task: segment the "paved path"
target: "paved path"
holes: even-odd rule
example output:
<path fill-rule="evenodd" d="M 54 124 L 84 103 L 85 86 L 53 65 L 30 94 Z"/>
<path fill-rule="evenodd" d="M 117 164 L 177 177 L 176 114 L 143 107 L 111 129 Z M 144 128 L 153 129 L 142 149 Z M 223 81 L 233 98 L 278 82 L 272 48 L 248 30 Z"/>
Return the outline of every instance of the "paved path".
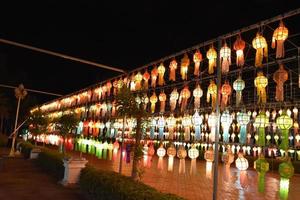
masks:
<path fill-rule="evenodd" d="M 18 158 L 5 158 L 4 167 L 2 170 L 0 167 L 0 200 L 82 200 L 84 199 L 79 192 L 79 188 L 65 188 L 58 184 L 56 180 L 48 174 L 42 172 L 36 167 L 32 161 L 24 159 L 20 157 Z M 3 149 L 0 149 L 0 156 L 6 154 L 7 156 L 7 150 Z"/>

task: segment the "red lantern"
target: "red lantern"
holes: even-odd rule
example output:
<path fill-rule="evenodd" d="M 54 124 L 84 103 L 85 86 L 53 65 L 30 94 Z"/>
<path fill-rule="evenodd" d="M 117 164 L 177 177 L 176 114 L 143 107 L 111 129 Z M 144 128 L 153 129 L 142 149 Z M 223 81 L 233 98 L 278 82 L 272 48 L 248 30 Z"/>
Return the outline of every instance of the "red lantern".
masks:
<path fill-rule="evenodd" d="M 245 61 L 244 60 L 244 53 L 243 51 L 245 47 L 245 41 L 242 39 L 240 33 L 237 37 L 236 42 L 235 40 L 234 45 L 233 47 L 236 52 L 236 65 L 240 67 L 243 66 Z"/>
<path fill-rule="evenodd" d="M 147 69 L 143 75 L 144 85 L 145 89 L 148 89 L 149 79 L 150 79 L 150 75 L 148 71 Z"/>

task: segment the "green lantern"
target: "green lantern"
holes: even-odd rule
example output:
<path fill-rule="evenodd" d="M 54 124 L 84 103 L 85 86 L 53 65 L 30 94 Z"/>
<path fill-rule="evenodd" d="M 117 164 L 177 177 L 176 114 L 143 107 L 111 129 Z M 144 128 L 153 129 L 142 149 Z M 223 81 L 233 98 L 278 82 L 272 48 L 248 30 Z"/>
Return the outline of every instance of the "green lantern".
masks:
<path fill-rule="evenodd" d="M 258 145 L 261 146 L 265 146 L 265 129 L 268 125 L 269 127 L 269 118 L 267 117 L 265 112 L 263 111 L 261 112 L 260 112 L 258 116 L 256 116 L 254 125 L 258 128 Z"/>
<path fill-rule="evenodd" d="M 268 163 L 263 155 L 264 154 L 260 154 L 259 158 L 254 162 L 254 167 L 258 173 L 258 180 L 259 178 L 258 183 L 259 181 L 258 188 L 259 192 L 264 192 L 265 188 L 265 175 L 268 170 L 269 172 L 269 163 Z"/>
<path fill-rule="evenodd" d="M 276 119 L 276 123 L 279 128 L 281 131 L 281 138 L 282 140 L 280 146 L 279 145 L 280 149 L 286 150 L 284 151 L 288 150 L 289 145 L 288 142 L 289 129 L 292 127 L 293 123 L 293 119 L 287 115 L 285 111 L 281 114 L 281 116 Z"/>
<path fill-rule="evenodd" d="M 279 194 L 281 199 L 286 199 L 288 198 L 289 184 L 289 179 L 293 176 L 294 172 L 294 168 L 289 158 L 288 160 L 284 162 L 279 165 L 279 173 L 281 177 L 280 182 L 280 187 Z"/>

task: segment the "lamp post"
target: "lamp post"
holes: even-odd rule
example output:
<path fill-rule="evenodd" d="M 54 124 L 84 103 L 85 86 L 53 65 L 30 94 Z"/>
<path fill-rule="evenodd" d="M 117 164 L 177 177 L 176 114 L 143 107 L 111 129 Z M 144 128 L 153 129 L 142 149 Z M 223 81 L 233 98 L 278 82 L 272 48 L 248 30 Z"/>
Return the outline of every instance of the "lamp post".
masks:
<path fill-rule="evenodd" d="M 16 88 L 15 89 L 15 96 L 18 100 L 16 115 L 15 122 L 13 138 L 12 143 L 11 149 L 9 155 L 10 157 L 14 157 L 15 153 L 14 150 L 15 152 L 14 144 L 15 146 L 15 141 L 17 133 L 16 132 L 18 120 L 19 111 L 20 103 L 21 99 L 24 99 L 27 94 L 27 92 L 24 87 L 23 84 L 21 84 Z"/>

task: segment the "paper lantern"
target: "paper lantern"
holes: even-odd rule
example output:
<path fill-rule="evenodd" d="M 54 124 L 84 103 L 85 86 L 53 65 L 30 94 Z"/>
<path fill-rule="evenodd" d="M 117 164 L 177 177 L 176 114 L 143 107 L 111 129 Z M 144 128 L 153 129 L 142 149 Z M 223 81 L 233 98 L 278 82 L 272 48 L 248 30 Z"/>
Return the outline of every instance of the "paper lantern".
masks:
<path fill-rule="evenodd" d="M 209 115 L 208 120 L 208 125 L 210 128 L 210 141 L 213 142 L 215 141 L 215 136 L 217 121 L 218 116 L 217 116 L 215 112 L 213 112 Z"/>
<path fill-rule="evenodd" d="M 263 57 L 267 57 L 268 55 L 268 47 L 266 39 L 259 33 L 257 33 L 256 37 L 253 39 L 252 44 L 253 48 L 256 49 L 255 66 L 258 67 L 262 67 L 262 65 Z"/>
<path fill-rule="evenodd" d="M 221 64 L 222 74 L 227 74 L 229 71 L 229 67 L 231 64 L 231 49 L 227 46 L 226 41 L 224 45 L 220 50 L 220 54 Z"/>
<path fill-rule="evenodd" d="M 177 63 L 175 57 L 170 63 L 169 67 L 170 69 L 169 80 L 172 81 L 176 81 L 176 75 Z"/>
<path fill-rule="evenodd" d="M 165 91 L 162 91 L 159 96 L 160 106 L 160 112 L 163 113 L 165 112 L 165 104 L 167 97 L 165 93 L 163 92 Z"/>
<path fill-rule="evenodd" d="M 157 168 L 161 170 L 163 170 L 163 157 L 165 156 L 166 152 L 166 151 L 162 144 L 161 144 L 159 148 L 157 150 L 157 154 L 159 158 Z"/>
<path fill-rule="evenodd" d="M 281 64 L 280 63 L 279 68 L 273 75 L 273 79 L 277 85 L 276 86 L 276 91 L 275 100 L 278 101 L 284 101 L 284 84 L 288 79 L 288 73 L 284 68 L 283 64 Z"/>
<path fill-rule="evenodd" d="M 293 119 L 287 115 L 285 111 L 281 114 L 281 116 L 276 119 L 276 124 L 281 131 L 281 139 L 282 139 L 281 143 L 279 147 L 284 150 L 288 150 L 289 145 L 288 140 L 289 130 L 293 125 Z"/>
<path fill-rule="evenodd" d="M 283 21 L 280 21 L 279 27 L 275 29 L 274 34 L 273 32 L 272 43 L 272 48 L 274 49 L 276 45 L 276 41 L 277 41 L 276 56 L 276 58 L 283 58 L 285 54 L 284 47 L 284 43 L 285 41 L 288 37 L 288 30 L 284 25 Z"/>
<path fill-rule="evenodd" d="M 149 70 L 146 70 L 143 75 L 144 84 L 144 88 L 147 89 L 148 89 L 149 82 L 150 76 L 149 72 L 147 71 Z"/>
<path fill-rule="evenodd" d="M 265 87 L 268 85 L 268 81 L 267 77 L 264 76 L 263 72 L 258 72 L 257 75 L 256 79 L 255 77 L 254 84 L 256 88 L 257 86 L 257 93 L 258 99 L 258 103 L 264 103 L 262 104 L 266 103 L 267 97 L 266 91 Z"/>
<path fill-rule="evenodd" d="M 233 87 L 236 92 L 236 106 L 240 106 L 240 105 L 242 101 L 242 91 L 245 87 L 245 84 L 244 79 L 243 81 L 239 75 L 238 79 L 235 80 L 233 84 Z"/>
<path fill-rule="evenodd" d="M 196 110 L 193 116 L 192 121 L 194 126 L 195 132 L 195 140 L 199 141 L 201 138 L 201 126 L 203 122 L 203 118 L 199 115 L 198 111 Z"/>
<path fill-rule="evenodd" d="M 214 67 L 216 67 L 217 52 L 216 51 L 212 45 L 209 50 L 208 50 L 206 55 L 209 61 L 209 65 L 208 72 L 209 74 L 213 74 L 214 72 Z"/>
<path fill-rule="evenodd" d="M 198 50 L 197 49 L 193 56 L 193 60 L 195 64 L 194 71 L 194 75 L 198 77 L 199 77 L 200 73 L 200 64 L 203 58 L 202 59 L 202 55 L 200 51 Z"/>
<path fill-rule="evenodd" d="M 295 107 L 293 109 L 293 116 L 295 120 L 298 118 L 298 109 L 299 108 Z"/>
<path fill-rule="evenodd" d="M 186 109 L 188 101 L 189 97 L 190 99 L 191 93 L 187 85 L 181 90 L 179 98 L 179 104 L 181 104 L 181 112 L 182 112 Z"/>
<path fill-rule="evenodd" d="M 173 171 L 174 158 L 176 155 L 176 150 L 173 143 L 172 143 L 170 147 L 167 149 L 168 161 L 168 171 Z"/>
<path fill-rule="evenodd" d="M 226 167 L 230 167 L 230 166 L 234 161 L 234 155 L 231 150 L 230 146 L 228 146 L 227 150 L 222 156 L 222 160 L 224 163 Z"/>
<path fill-rule="evenodd" d="M 221 108 L 224 109 L 227 105 L 230 99 L 230 96 L 232 92 L 232 89 L 228 81 L 226 80 L 224 84 L 222 85 L 221 90 L 222 97 L 221 102 Z"/>
<path fill-rule="evenodd" d="M 289 158 L 288 160 L 284 162 L 279 165 L 279 173 L 281 178 L 280 181 L 280 187 L 279 192 L 281 200 L 282 199 L 288 199 L 289 184 L 289 180 L 294 174 L 294 168 Z"/>
<path fill-rule="evenodd" d="M 148 163 L 148 151 L 149 147 L 148 147 L 147 143 L 145 143 L 142 150 L 143 154 L 143 166 L 146 167 L 147 167 Z"/>
<path fill-rule="evenodd" d="M 135 76 L 136 75 L 132 74 L 130 82 L 130 91 L 136 91 L 136 87 Z"/>
<path fill-rule="evenodd" d="M 196 174 L 196 160 L 199 156 L 199 151 L 193 143 L 191 147 L 188 151 L 188 155 L 191 159 L 190 175 L 191 174 Z"/>
<path fill-rule="evenodd" d="M 228 143 L 229 141 L 229 129 L 233 119 L 228 110 L 227 110 L 223 112 L 221 116 L 221 123 L 223 130 L 223 141 L 224 143 Z"/>
<path fill-rule="evenodd" d="M 259 158 L 254 162 L 254 168 L 258 173 L 258 186 L 259 192 L 264 192 L 265 180 L 265 175 L 268 170 L 269 172 L 269 163 L 268 163 L 263 155 L 264 154 L 260 154 Z"/>
<path fill-rule="evenodd" d="M 157 120 L 154 118 L 152 118 L 150 126 L 150 139 L 154 139 L 154 136 L 155 128 L 157 125 Z"/>
<path fill-rule="evenodd" d="M 260 112 L 258 116 L 256 116 L 254 124 L 258 129 L 259 134 L 258 141 L 258 145 L 261 146 L 265 146 L 265 129 L 268 125 L 269 127 L 269 119 L 266 115 L 264 111 Z"/>
<path fill-rule="evenodd" d="M 165 124 L 165 120 L 163 116 L 161 116 L 158 120 L 157 124 L 159 129 L 159 139 L 163 139 L 164 130 Z"/>
<path fill-rule="evenodd" d="M 240 144 L 245 144 L 246 142 L 247 126 L 250 121 L 250 116 L 245 112 L 238 112 L 237 115 L 237 121 L 240 126 L 240 135 L 239 140 Z"/>
<path fill-rule="evenodd" d="M 185 141 L 190 141 L 190 128 L 192 124 L 191 117 L 188 115 L 184 115 L 184 117 L 182 119 L 182 125 L 184 128 L 184 137 Z"/>
<path fill-rule="evenodd" d="M 240 153 L 239 152 L 238 157 L 235 162 L 235 164 L 238 170 L 243 171 L 247 170 L 249 165 L 248 162 L 249 161 L 245 158 L 244 157 L 242 153 Z"/>
<path fill-rule="evenodd" d="M 199 109 L 200 107 L 200 99 L 203 95 L 203 91 L 200 86 L 201 85 L 197 84 L 195 89 L 193 90 L 194 102 L 194 109 Z"/>
<path fill-rule="evenodd" d="M 163 64 L 164 63 L 161 63 L 158 68 L 158 84 L 159 86 L 163 86 L 164 84 L 164 80 L 165 68 Z"/>
<path fill-rule="evenodd" d="M 156 87 L 156 83 L 158 74 L 158 70 L 156 66 L 155 65 L 151 72 L 151 87 L 155 88 Z"/>
<path fill-rule="evenodd" d="M 185 172 L 185 159 L 187 155 L 187 151 L 185 150 L 184 146 L 181 145 L 178 150 L 177 152 L 177 156 L 179 159 L 179 174 L 184 174 Z"/>
<path fill-rule="evenodd" d="M 242 39 L 240 33 L 237 37 L 236 41 L 234 43 L 233 47 L 236 52 L 236 65 L 240 67 L 243 66 L 245 61 L 244 60 L 244 52 L 243 52 L 246 45 L 245 41 Z"/>
<path fill-rule="evenodd" d="M 108 153 L 108 160 L 112 160 L 113 152 L 113 148 L 114 148 L 112 143 L 109 143 L 107 147 Z"/>
<path fill-rule="evenodd" d="M 172 113 L 167 119 L 167 123 L 169 135 L 169 139 L 172 139 L 170 140 L 174 139 L 174 129 L 176 125 L 176 120 L 173 115 Z"/>
<path fill-rule="evenodd" d="M 154 113 L 155 111 L 155 106 L 158 100 L 157 95 L 156 97 L 155 90 L 150 98 L 151 106 L 151 113 Z"/>
<path fill-rule="evenodd" d="M 210 146 L 208 150 L 206 150 L 204 154 L 204 158 L 206 161 L 206 176 L 207 178 L 211 178 L 212 168 L 212 163 L 214 160 L 214 151 L 212 147 Z"/>
<path fill-rule="evenodd" d="M 116 96 L 117 95 L 118 87 L 118 81 L 116 78 L 113 82 L 113 95 Z"/>
<path fill-rule="evenodd" d="M 107 96 L 110 96 L 111 94 L 112 83 L 109 81 L 106 83 L 107 91 Z"/>
<path fill-rule="evenodd" d="M 181 60 L 181 65 L 180 72 L 182 79 L 183 80 L 187 80 L 187 78 L 188 66 L 190 65 L 190 61 L 187 54 L 184 54 L 184 56 Z"/>
<path fill-rule="evenodd" d="M 212 110 L 214 110 L 216 105 L 217 95 L 217 86 L 214 81 L 215 80 L 210 80 L 210 85 L 208 86 L 207 95 L 207 103 L 211 102 L 210 101 L 210 96 L 212 100 Z"/>
<path fill-rule="evenodd" d="M 136 90 L 140 90 L 141 88 L 141 83 L 143 79 L 143 77 L 141 73 L 139 71 L 135 76 L 135 88 Z"/>
<path fill-rule="evenodd" d="M 178 93 L 176 88 L 175 87 L 170 95 L 170 111 L 172 112 L 176 109 L 177 101 L 179 97 L 179 93 Z"/>

